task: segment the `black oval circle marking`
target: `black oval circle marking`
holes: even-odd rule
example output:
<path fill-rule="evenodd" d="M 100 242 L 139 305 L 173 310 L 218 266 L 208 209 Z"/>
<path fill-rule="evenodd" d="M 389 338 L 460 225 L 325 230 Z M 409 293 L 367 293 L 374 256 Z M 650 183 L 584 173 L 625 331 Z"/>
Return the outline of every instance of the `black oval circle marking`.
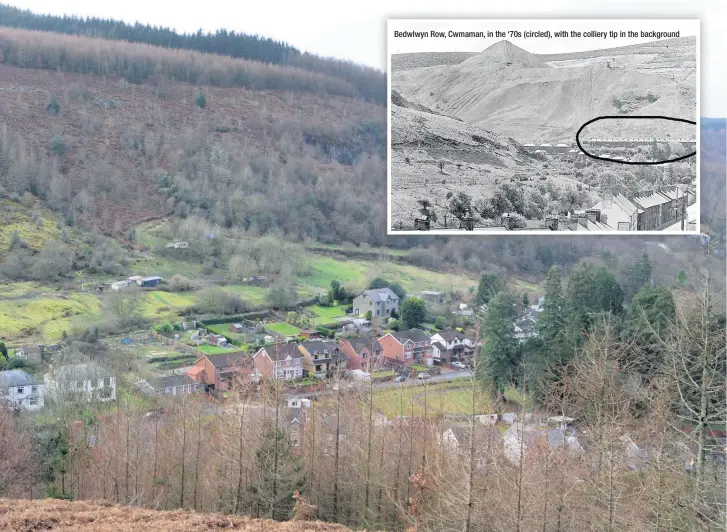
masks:
<path fill-rule="evenodd" d="M 685 155 L 674 159 L 669 159 L 664 161 L 650 162 L 646 162 L 626 161 L 609 158 L 600 157 L 589 153 L 584 149 L 580 141 L 579 137 L 584 128 L 589 125 L 600 120 L 615 119 L 625 120 L 628 119 L 662 119 L 664 120 L 691 124 L 696 126 L 698 122 L 689 120 L 671 117 L 654 115 L 634 116 L 603 115 L 590 120 L 582 125 L 578 130 L 576 134 L 576 144 L 583 154 L 597 160 L 630 165 L 658 165 L 671 163 L 686 159 L 695 156 L 697 151 Z"/>

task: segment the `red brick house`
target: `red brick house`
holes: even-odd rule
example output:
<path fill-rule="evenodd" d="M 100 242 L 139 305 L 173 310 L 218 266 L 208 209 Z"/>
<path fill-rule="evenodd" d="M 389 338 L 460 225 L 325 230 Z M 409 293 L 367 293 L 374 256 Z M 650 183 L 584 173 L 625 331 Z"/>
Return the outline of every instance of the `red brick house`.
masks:
<path fill-rule="evenodd" d="M 235 352 L 204 356 L 196 360 L 194 367 L 187 371 L 188 375 L 197 382 L 203 384 L 204 391 L 226 391 L 230 389 L 235 376 L 249 373 L 249 362 L 245 354 L 241 352 Z"/>
<path fill-rule="evenodd" d="M 371 371 L 371 365 L 380 361 L 382 352 L 382 346 L 376 338 L 372 337 L 359 337 L 357 338 L 345 338 L 339 341 L 339 347 L 347 356 L 347 369 L 352 370 L 356 370 Z"/>
<path fill-rule="evenodd" d="M 377 340 L 382 348 L 382 356 L 388 361 L 400 364 L 407 364 L 417 363 L 431 366 L 433 362 L 432 347 L 430 338 L 420 329 L 412 329 L 405 331 L 388 333 Z"/>
<path fill-rule="evenodd" d="M 277 344 L 273 346 L 263 347 L 256 352 L 252 359 L 255 372 L 263 379 L 270 379 L 275 378 L 287 380 L 291 380 L 303 377 L 303 372 L 304 356 L 295 342 L 283 344 Z"/>

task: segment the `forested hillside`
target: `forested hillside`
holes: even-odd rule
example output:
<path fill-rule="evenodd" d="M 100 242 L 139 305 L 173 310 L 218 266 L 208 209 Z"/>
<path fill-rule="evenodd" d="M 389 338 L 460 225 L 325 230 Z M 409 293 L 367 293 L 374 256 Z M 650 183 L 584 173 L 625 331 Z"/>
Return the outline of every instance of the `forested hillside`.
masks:
<path fill-rule="evenodd" d="M 256 35 L 249 35 L 221 29 L 214 33 L 179 34 L 167 28 L 138 24 L 131 25 L 120 21 L 95 18 L 62 17 L 37 14 L 0 3 L 0 26 L 46 31 L 63 34 L 148 44 L 173 49 L 190 50 L 239 58 L 270 64 L 295 67 L 342 80 L 353 87 L 357 97 L 382 105 L 386 102 L 384 73 L 372 68 L 332 58 L 324 58 L 308 53 L 302 53 L 291 45 Z M 137 74 L 142 80 L 152 74 L 146 69 Z"/>
<path fill-rule="evenodd" d="M 0 95 L 4 109 L 0 139 L 0 187 L 10 200 L 29 192 L 46 202 L 65 223 L 124 238 L 138 221 L 161 215 L 200 216 L 223 227 L 259 234 L 275 233 L 291 239 L 405 248 L 427 247 L 416 255 L 421 266 L 451 266 L 476 270 L 493 261 L 514 272 L 543 273 L 554 263 L 569 265 L 595 249 L 588 239 L 569 238 L 532 241 L 520 238 L 480 238 L 475 246 L 466 238 L 386 237 L 386 203 L 380 192 L 386 188 L 385 141 L 385 108 L 343 95 L 332 96 L 346 82 L 297 69 L 152 46 L 3 28 L 0 32 L 3 80 Z M 717 196 L 724 186 L 724 155 L 715 150 L 703 152 L 704 188 Z M 612 238 L 600 241 L 614 251 L 639 252 L 641 240 Z M 125 78 L 135 72 L 135 65 L 158 65 L 159 71 L 148 80 L 132 84 Z M 724 129 L 703 133 L 703 147 L 724 145 Z M 247 80 L 247 88 L 234 86 L 238 75 Z M 180 76 L 196 83 L 175 81 Z"/>

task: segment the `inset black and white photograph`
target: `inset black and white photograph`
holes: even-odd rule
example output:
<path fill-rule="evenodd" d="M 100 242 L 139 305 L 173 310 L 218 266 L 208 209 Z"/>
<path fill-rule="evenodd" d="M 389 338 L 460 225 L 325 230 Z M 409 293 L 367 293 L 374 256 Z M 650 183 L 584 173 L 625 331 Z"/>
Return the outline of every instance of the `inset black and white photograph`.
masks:
<path fill-rule="evenodd" d="M 388 20 L 389 96 L 389 147 L 388 196 L 389 234 L 461 234 L 510 232 L 548 234 L 583 230 L 594 234 L 699 233 L 699 20 L 562 20 Z"/>

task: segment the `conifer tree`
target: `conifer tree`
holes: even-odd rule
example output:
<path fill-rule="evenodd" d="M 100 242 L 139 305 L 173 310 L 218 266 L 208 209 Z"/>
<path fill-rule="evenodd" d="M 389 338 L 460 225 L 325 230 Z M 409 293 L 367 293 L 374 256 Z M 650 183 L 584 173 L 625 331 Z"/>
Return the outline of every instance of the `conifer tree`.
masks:
<path fill-rule="evenodd" d="M 480 384 L 484 387 L 491 383 L 495 392 L 501 392 L 516 380 L 521 362 L 521 351 L 514 336 L 513 323 L 516 317 L 515 304 L 515 299 L 510 293 L 502 291 L 490 300 L 489 307 L 483 323 L 483 329 L 484 345 L 481 352 L 482 360 L 480 366 L 479 376 Z"/>

